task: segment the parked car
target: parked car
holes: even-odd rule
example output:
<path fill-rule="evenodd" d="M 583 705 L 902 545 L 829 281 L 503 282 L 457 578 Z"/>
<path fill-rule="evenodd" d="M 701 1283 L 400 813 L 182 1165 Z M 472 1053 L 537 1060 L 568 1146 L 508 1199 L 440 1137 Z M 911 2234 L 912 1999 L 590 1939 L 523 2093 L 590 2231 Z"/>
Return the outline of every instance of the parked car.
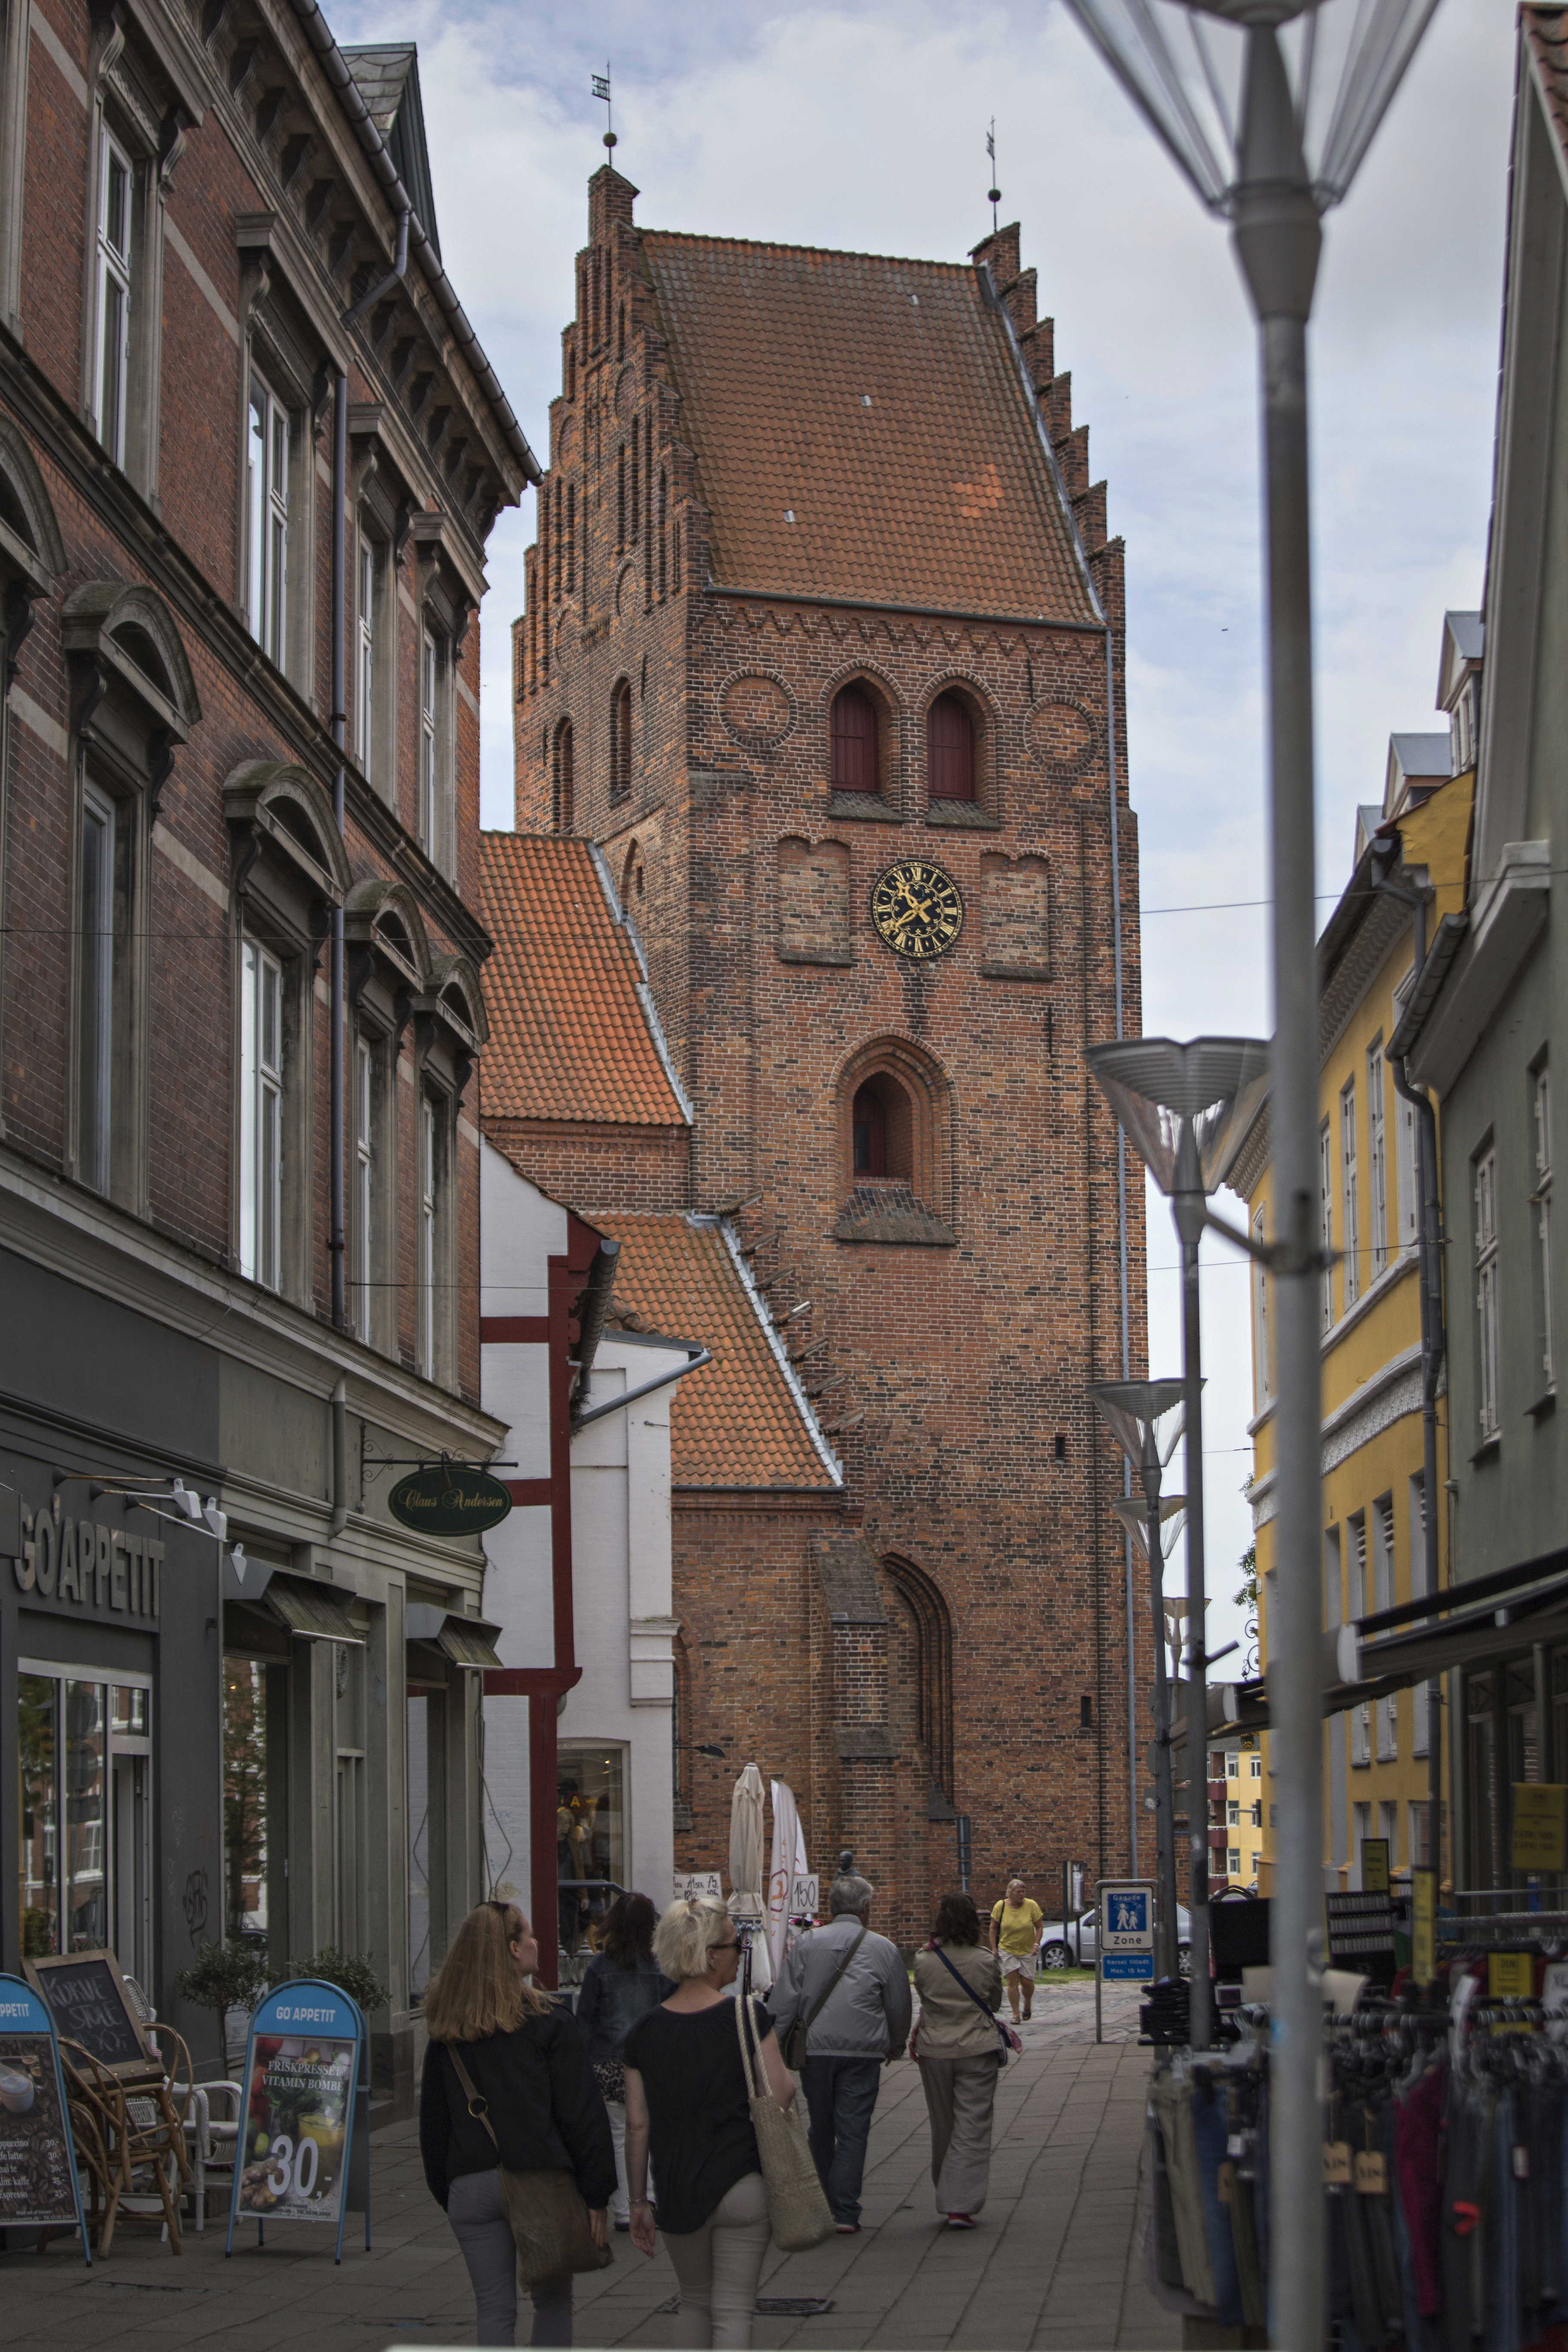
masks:
<path fill-rule="evenodd" d="M 1093 1967 L 1098 1956 L 1098 1908 L 1089 1908 L 1078 1920 L 1067 1923 L 1047 1921 L 1042 1927 L 1039 1962 L 1045 1969 L 1055 1970 L 1080 1964 Z M 1182 1970 L 1185 1974 L 1188 1963 L 1190 1920 L 1187 1907 L 1179 1905 L 1177 1917 L 1179 1955 Z"/>

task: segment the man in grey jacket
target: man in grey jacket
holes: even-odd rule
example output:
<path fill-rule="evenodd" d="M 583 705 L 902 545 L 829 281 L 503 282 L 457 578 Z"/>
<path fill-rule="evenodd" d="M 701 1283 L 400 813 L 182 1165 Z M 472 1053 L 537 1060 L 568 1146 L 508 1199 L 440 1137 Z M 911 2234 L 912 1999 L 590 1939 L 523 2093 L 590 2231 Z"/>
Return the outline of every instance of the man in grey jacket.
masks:
<path fill-rule="evenodd" d="M 796 2018 L 808 2021 L 807 2051 L 801 2074 L 810 2117 L 809 2144 L 838 2232 L 858 2232 L 862 2179 L 870 2125 L 884 2061 L 903 2054 L 913 2012 L 910 1983 L 896 1945 L 868 1927 L 875 1889 L 865 1878 L 851 1874 L 838 1877 L 829 1890 L 830 1923 L 796 1942 L 767 2000 L 781 2044 Z"/>

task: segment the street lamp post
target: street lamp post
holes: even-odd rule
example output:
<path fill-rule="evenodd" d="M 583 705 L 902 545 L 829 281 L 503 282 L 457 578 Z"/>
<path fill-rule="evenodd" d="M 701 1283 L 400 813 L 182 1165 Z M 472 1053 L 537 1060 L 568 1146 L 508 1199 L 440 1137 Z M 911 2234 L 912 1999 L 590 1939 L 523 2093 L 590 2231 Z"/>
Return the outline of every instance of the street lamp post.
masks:
<path fill-rule="evenodd" d="M 1199 1245 L 1205 1226 L 1213 1223 L 1248 1247 L 1248 1236 L 1236 1234 L 1210 1213 L 1207 1196 L 1223 1181 L 1239 1141 L 1268 1087 L 1268 1048 L 1259 1041 L 1228 1038 L 1200 1039 L 1187 1044 L 1147 1038 L 1089 1048 L 1088 1060 L 1120 1121 L 1161 1191 L 1170 1198 L 1182 1251 L 1184 1313 L 1184 1394 L 1186 1478 L 1187 1615 L 1190 1641 L 1186 1692 L 1189 1795 L 1188 1825 L 1191 1983 L 1190 2031 L 1194 2048 L 1207 2049 L 1211 2036 L 1207 1896 L 1208 1854 L 1206 1807 L 1198 1805 L 1198 1773 L 1207 1753 L 1205 1612 Z"/>
<path fill-rule="evenodd" d="M 1145 1551 L 1150 1564 L 1155 1684 L 1153 1761 L 1156 1807 L 1156 1877 L 1159 1889 L 1157 1963 L 1160 1975 L 1173 1978 L 1178 1971 L 1177 1892 L 1170 1740 L 1171 1716 L 1163 1643 L 1162 1569 L 1172 1538 L 1162 1530 L 1180 1508 L 1180 1498 L 1162 1498 L 1163 1474 L 1183 1430 L 1184 1386 L 1179 1380 L 1095 1383 L 1089 1391 L 1095 1406 L 1118 1440 L 1142 1490 L 1142 1504 L 1135 1496 L 1118 1497 L 1113 1507 Z M 1135 1723 L 1129 1719 L 1129 1771 L 1136 1777 Z M 1130 1618 L 1128 1628 L 1131 1708 L 1134 1630 Z"/>
<path fill-rule="evenodd" d="M 1322 2339 L 1324 2312 L 1318 2077 L 1321 1889 L 1319 1535 L 1321 1415 L 1316 1288 L 1320 1265 L 1316 1183 L 1318 1040 L 1316 1006 L 1313 736 L 1305 348 L 1325 211 L 1345 195 L 1435 8 L 1432 0 L 1071 0 L 1068 3 L 1209 209 L 1231 221 L 1238 261 L 1258 320 L 1267 521 L 1270 846 L 1276 1034 L 1272 1114 L 1277 1229 L 1278 1594 L 1269 1703 L 1281 1791 L 1274 1909 L 1270 2337 L 1314 2352 Z"/>

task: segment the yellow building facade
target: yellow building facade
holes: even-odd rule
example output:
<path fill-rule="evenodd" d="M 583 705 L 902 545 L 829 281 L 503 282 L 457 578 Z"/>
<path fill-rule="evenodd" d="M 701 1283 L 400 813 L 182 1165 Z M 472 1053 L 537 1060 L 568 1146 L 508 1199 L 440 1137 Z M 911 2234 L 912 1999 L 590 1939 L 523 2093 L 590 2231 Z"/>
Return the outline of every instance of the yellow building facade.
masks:
<path fill-rule="evenodd" d="M 1444 914 L 1462 908 L 1473 773 L 1436 773 L 1442 737 L 1394 738 L 1384 806 L 1361 811 L 1353 877 L 1321 939 L 1320 1204 L 1323 1233 L 1335 1261 L 1321 1279 L 1322 1444 L 1322 1623 L 1329 1629 L 1415 1598 L 1426 1590 L 1416 1113 L 1397 1093 L 1385 1051 L 1413 976 L 1415 938 L 1411 906 L 1377 889 L 1372 835 L 1396 825 L 1401 851 L 1394 879 L 1426 898 L 1427 940 Z M 1359 1889 L 1363 1841 L 1386 1839 L 1390 1869 L 1401 1875 L 1431 1860 L 1430 1758 L 1426 1684 L 1328 1718 L 1324 1727 L 1324 1878 L 1328 1892 Z M 1258 1556 L 1259 1659 L 1267 1671 L 1276 1539 L 1271 1280 L 1255 1262 L 1251 1271 L 1254 1398 L 1252 1500 Z M 1259 1239 L 1276 1234 L 1267 1107 L 1245 1139 L 1228 1181 L 1246 1201 L 1250 1231 Z M 1278 1799 L 1263 1733 L 1258 1891 L 1268 1894 Z M 1438 1492 L 1447 1475 L 1446 1391 L 1438 1396 Z M 1447 1510 L 1438 1511 L 1438 1583 L 1447 1584 Z M 1251 1770 L 1239 1752 L 1226 1763 Z"/>

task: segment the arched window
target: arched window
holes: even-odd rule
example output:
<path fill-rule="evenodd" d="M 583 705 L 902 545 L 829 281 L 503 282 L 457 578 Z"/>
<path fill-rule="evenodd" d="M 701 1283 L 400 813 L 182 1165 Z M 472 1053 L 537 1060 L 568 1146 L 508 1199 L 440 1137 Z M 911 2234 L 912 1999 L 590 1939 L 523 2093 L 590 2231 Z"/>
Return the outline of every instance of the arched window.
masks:
<path fill-rule="evenodd" d="M 563 719 L 558 725 L 554 739 L 552 782 L 553 830 L 558 834 L 571 834 L 574 826 L 574 731 L 570 719 Z"/>
<path fill-rule="evenodd" d="M 887 1556 L 882 1563 L 912 1624 L 915 1639 L 915 1688 L 917 1736 L 924 1750 L 932 1799 L 953 1800 L 952 1621 L 944 1597 L 930 1575 L 907 1559 Z"/>
<path fill-rule="evenodd" d="M 871 695 L 862 687 L 852 684 L 842 688 L 834 699 L 830 715 L 830 770 L 832 788 L 838 792 L 877 793 L 880 789 L 879 712 Z"/>
<path fill-rule="evenodd" d="M 646 893 L 646 868 L 643 850 L 639 842 L 634 839 L 628 847 L 623 865 L 620 896 L 623 911 L 629 913 L 636 919 Z"/>
<path fill-rule="evenodd" d="M 970 710 L 961 695 L 949 690 L 937 697 L 929 709 L 927 722 L 928 789 L 931 800 L 973 801 L 976 797 L 976 772 L 974 727 Z"/>
<path fill-rule="evenodd" d="M 910 1100 L 904 1087 L 887 1072 L 878 1071 L 857 1089 L 852 1107 L 853 1170 L 856 1181 L 884 1179 L 909 1183 L 913 1178 L 913 1119 Z"/>
<path fill-rule="evenodd" d="M 611 730 L 610 797 L 617 801 L 630 793 L 632 782 L 632 694 L 629 682 L 623 678 L 615 688 L 612 699 Z"/>

